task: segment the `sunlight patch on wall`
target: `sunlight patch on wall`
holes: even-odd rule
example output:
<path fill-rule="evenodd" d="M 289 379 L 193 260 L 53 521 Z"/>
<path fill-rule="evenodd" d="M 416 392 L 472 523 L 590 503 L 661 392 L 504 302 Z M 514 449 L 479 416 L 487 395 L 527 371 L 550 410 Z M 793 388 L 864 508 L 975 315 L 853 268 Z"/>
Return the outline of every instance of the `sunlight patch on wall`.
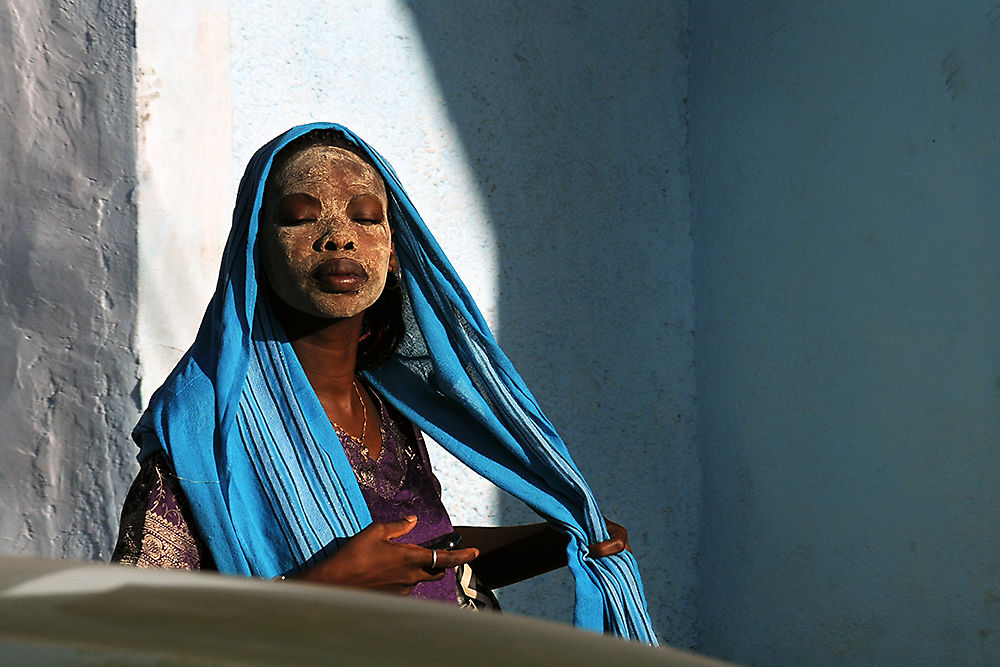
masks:
<path fill-rule="evenodd" d="M 138 312 L 137 345 L 140 362 L 142 403 L 146 403 L 193 341 L 216 282 L 221 254 L 229 230 L 234 199 L 231 189 L 231 111 L 228 0 L 208 0 L 198 3 L 164 3 L 153 0 L 136 0 L 136 22 L 138 130 Z"/>

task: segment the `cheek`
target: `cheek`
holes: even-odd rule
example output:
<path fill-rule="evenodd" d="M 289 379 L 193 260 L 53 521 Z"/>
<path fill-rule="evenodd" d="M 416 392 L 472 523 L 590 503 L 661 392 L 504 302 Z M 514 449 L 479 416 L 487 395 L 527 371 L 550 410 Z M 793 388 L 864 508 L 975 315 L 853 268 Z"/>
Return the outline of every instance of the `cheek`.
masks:
<path fill-rule="evenodd" d="M 384 269 L 388 265 L 388 261 L 391 250 L 391 234 L 388 229 L 384 227 L 364 233 L 364 238 L 360 246 L 359 256 L 361 256 L 365 262 L 380 269 Z"/>
<path fill-rule="evenodd" d="M 299 254 L 295 252 L 294 238 L 287 234 L 281 233 L 286 230 L 269 230 L 266 234 L 261 237 L 260 258 L 263 275 L 273 289 L 287 301 L 289 295 L 299 290 L 300 278 L 302 271 L 302 262 Z"/>
<path fill-rule="evenodd" d="M 309 235 L 299 228 L 290 229 L 286 228 L 277 230 L 269 240 L 267 246 L 269 260 L 275 264 L 279 264 L 286 269 L 294 271 L 304 265 L 307 261 L 311 248 Z M 271 268 L 279 269 L 279 265 Z"/>

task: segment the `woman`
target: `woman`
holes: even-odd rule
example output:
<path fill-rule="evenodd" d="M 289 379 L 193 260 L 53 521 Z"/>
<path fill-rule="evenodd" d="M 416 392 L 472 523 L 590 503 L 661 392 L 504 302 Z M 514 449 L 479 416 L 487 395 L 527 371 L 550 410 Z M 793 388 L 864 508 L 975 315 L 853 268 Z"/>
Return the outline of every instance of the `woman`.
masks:
<path fill-rule="evenodd" d="M 287 577 L 393 591 L 455 603 L 455 567 L 469 564 L 489 587 L 497 587 L 567 563 L 576 577 L 576 624 L 654 643 L 635 563 L 619 526 L 610 538 L 593 498 L 563 444 L 498 346 L 460 280 L 422 223 L 388 163 L 347 129 L 330 123 L 296 127 L 258 150 L 244 174 L 217 288 L 195 342 L 153 399 L 134 432 L 143 466 L 125 509 L 116 560 L 152 565 L 165 551 L 150 553 L 143 541 L 153 523 L 163 539 L 145 541 L 172 552 L 165 561 L 263 577 Z M 426 432 L 466 464 L 534 508 L 548 523 L 511 528 L 460 528 L 462 548 L 451 550 L 417 546 L 452 530 L 418 430 Z"/>

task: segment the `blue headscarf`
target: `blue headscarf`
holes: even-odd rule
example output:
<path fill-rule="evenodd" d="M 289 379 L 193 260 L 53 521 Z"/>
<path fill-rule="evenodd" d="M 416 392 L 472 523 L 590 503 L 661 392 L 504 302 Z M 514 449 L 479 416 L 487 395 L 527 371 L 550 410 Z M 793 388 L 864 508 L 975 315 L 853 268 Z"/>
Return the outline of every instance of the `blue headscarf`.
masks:
<path fill-rule="evenodd" d="M 194 344 L 155 395 L 132 435 L 141 446 L 140 460 L 162 449 L 173 465 L 203 536 L 220 571 L 268 578 L 300 570 L 330 555 L 345 541 L 372 522 L 368 508 L 334 430 L 263 295 L 258 295 L 257 233 L 266 180 L 276 153 L 295 138 L 319 128 L 337 131 L 373 163 L 386 183 L 396 253 L 402 272 L 406 334 L 396 353 L 386 362 L 364 373 L 368 381 L 408 419 L 468 466 L 525 503 L 569 536 L 568 561 L 576 582 L 575 625 L 655 644 L 635 559 L 628 552 L 597 559 L 588 557 L 586 545 L 609 538 L 595 499 L 556 432 L 493 337 L 474 302 L 414 208 L 389 163 L 349 130 L 329 122 L 297 126 L 263 146 L 252 158 L 242 180 L 217 285 Z"/>

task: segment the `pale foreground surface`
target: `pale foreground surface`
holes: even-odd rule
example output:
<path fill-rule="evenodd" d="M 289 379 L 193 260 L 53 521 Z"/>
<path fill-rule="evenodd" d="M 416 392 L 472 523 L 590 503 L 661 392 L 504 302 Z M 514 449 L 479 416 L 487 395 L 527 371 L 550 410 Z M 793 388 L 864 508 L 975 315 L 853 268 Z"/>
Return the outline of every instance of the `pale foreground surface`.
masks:
<path fill-rule="evenodd" d="M 592 664 L 710 666 L 724 663 L 668 648 L 653 648 L 577 630 L 564 625 L 508 614 L 477 614 L 441 605 L 365 592 L 285 582 L 272 582 L 208 574 L 145 570 L 92 563 L 0 556 L 0 663 L 5 664 L 316 664 L 347 663 L 371 665 L 539 665 Z"/>

